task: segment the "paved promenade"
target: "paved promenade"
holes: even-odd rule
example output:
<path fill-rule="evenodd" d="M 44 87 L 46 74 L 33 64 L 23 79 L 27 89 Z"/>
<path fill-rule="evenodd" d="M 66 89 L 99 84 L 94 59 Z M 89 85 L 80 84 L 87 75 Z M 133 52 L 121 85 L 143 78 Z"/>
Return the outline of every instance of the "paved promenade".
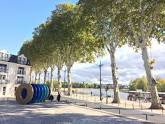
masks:
<path fill-rule="evenodd" d="M 16 101 L 11 99 L 5 100 L 0 99 L 0 124 L 149 124 L 146 122 L 144 122 L 140 120 L 137 120 L 115 116 L 112 114 L 106 113 L 99 110 L 95 110 L 88 108 L 66 103 L 64 102 L 59 103 L 53 102 L 47 102 L 39 104 L 25 105 L 20 105 L 15 102 Z"/>
<path fill-rule="evenodd" d="M 150 105 L 150 103 L 139 102 L 131 101 L 121 100 L 121 104 L 113 104 L 111 103 L 112 99 L 109 99 L 109 103 L 107 105 L 105 102 L 105 98 L 101 103 L 98 96 L 94 96 L 78 94 L 75 94 L 71 96 L 64 96 L 64 99 L 66 99 L 69 101 L 81 106 L 86 106 L 90 108 L 97 109 L 95 110 L 100 110 L 100 109 L 106 112 L 108 112 L 123 116 L 136 118 L 139 119 L 146 120 L 150 122 L 155 123 L 165 124 L 165 110 L 154 110 L 148 109 Z M 163 104 L 164 108 L 165 108 L 165 107 Z"/>

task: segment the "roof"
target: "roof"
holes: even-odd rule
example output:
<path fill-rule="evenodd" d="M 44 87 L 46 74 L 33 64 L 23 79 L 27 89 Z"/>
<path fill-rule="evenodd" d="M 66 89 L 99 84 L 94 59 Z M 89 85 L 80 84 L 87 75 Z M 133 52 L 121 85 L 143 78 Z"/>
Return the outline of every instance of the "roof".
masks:
<path fill-rule="evenodd" d="M 11 55 L 8 62 L 17 63 L 18 64 L 22 64 L 18 62 L 18 56 L 14 55 Z M 29 65 L 30 67 L 31 63 L 30 65 L 30 60 L 28 58 L 27 61 L 24 65 Z"/>
<path fill-rule="evenodd" d="M 14 63 L 25 65 L 26 65 L 30 66 L 31 64 L 29 59 L 27 59 L 28 58 L 23 55 L 24 54 L 20 55 L 16 56 L 18 55 L 13 55 L 9 54 L 11 55 L 7 54 L 10 55 L 7 57 L 10 57 L 6 60 L 7 59 L 0 59 L 1 61 L 5 61 L 9 62 Z M 18 57 L 22 57 L 20 58 L 25 57 L 27 60 L 28 61 L 22 61 L 24 62 L 21 61 L 20 63 Z M 1 53 L 2 53 L 2 52 L 1 51 Z M 6 53 L 5 52 L 5 54 L 6 54 Z M 1 57 L 0 56 L 0 58 L 1 58 Z"/>

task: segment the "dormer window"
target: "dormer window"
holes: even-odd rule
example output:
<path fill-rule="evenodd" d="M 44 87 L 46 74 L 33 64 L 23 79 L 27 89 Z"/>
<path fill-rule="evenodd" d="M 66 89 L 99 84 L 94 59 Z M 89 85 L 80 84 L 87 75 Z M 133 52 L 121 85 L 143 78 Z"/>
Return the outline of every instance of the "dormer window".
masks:
<path fill-rule="evenodd" d="M 6 53 L 0 52 L 0 60 L 5 61 L 9 61 L 9 59 L 10 55 Z"/>
<path fill-rule="evenodd" d="M 20 55 L 19 57 L 18 55 L 18 62 L 19 64 L 23 64 L 26 65 L 27 63 L 27 59 L 24 55 Z"/>

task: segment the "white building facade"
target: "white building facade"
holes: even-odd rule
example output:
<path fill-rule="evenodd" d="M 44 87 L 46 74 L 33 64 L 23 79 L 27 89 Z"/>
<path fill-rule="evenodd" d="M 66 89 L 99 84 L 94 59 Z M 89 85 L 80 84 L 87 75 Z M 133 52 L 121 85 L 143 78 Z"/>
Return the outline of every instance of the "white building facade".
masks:
<path fill-rule="evenodd" d="M 31 69 L 30 62 L 24 55 L 17 55 L 19 56 L 8 54 L 10 53 L 1 52 L 0 50 L 0 96 L 14 96 L 16 88 L 17 88 L 19 84 L 24 83 L 29 83 L 30 81 L 30 73 Z"/>

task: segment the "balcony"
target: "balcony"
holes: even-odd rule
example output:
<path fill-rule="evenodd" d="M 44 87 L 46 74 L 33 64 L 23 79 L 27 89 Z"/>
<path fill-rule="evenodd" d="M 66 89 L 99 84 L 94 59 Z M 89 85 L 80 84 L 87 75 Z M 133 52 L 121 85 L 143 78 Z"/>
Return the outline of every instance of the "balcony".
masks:
<path fill-rule="evenodd" d="M 0 52 L 0 61 L 9 61 L 10 57 L 10 54 L 6 53 Z"/>
<path fill-rule="evenodd" d="M 20 80 L 16 80 L 16 84 L 20 84 L 27 83 L 26 81 Z"/>
<path fill-rule="evenodd" d="M 0 57 L 0 61 L 9 61 L 9 57 Z"/>
<path fill-rule="evenodd" d="M 2 84 L 7 84 L 11 82 L 8 80 L 0 80 L 1 85 Z"/>
<path fill-rule="evenodd" d="M 26 75 L 26 71 L 22 70 L 18 70 L 17 73 L 19 75 Z"/>
<path fill-rule="evenodd" d="M 18 63 L 21 64 L 26 65 L 27 63 L 27 61 L 25 60 L 18 60 Z"/>
<path fill-rule="evenodd" d="M 8 73 L 8 69 L 4 69 L 0 68 L 0 72 L 7 73 Z"/>

